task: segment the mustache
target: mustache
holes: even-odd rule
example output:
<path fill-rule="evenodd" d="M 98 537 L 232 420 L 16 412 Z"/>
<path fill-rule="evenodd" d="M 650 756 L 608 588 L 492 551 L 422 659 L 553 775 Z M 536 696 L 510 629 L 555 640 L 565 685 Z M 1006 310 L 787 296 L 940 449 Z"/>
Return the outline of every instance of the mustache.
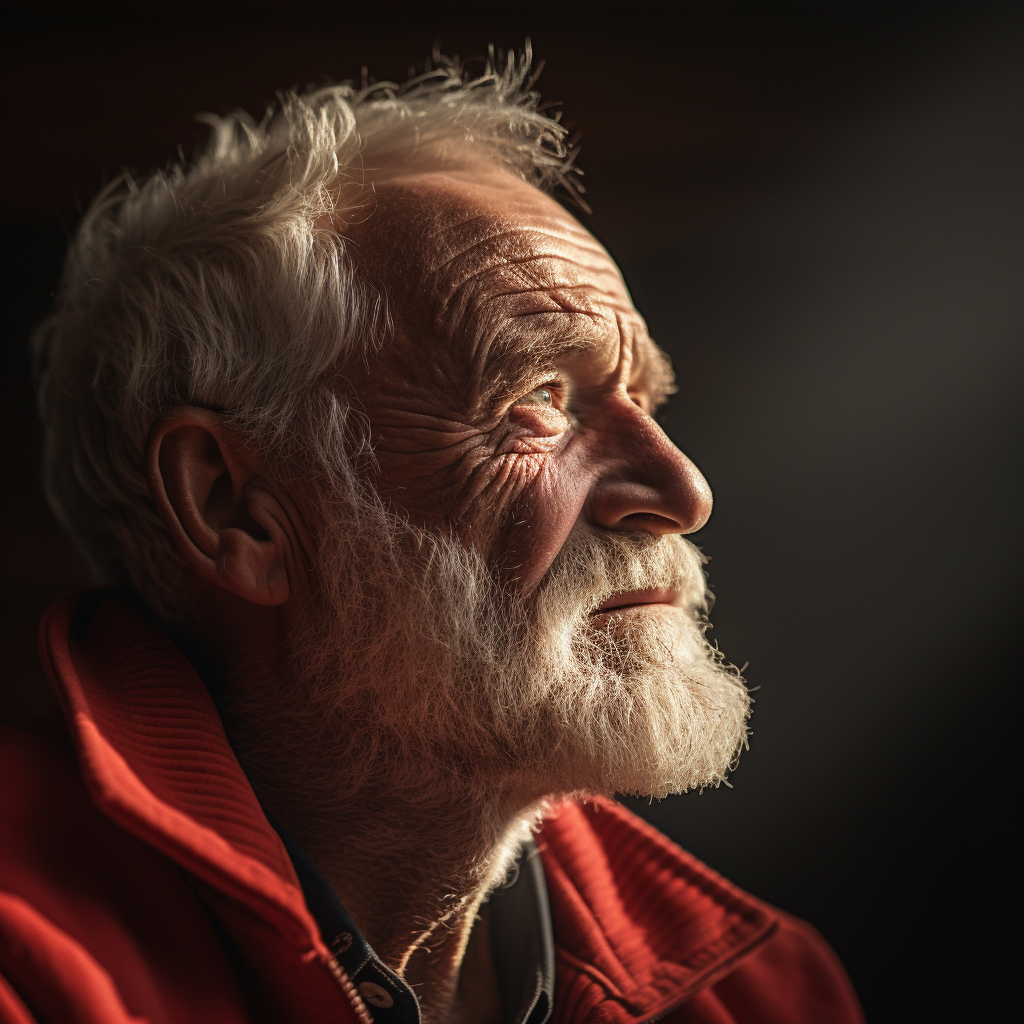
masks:
<path fill-rule="evenodd" d="M 652 589 L 670 590 L 676 594 L 678 603 L 695 617 L 702 617 L 709 612 L 713 597 L 708 590 L 703 567 L 707 560 L 696 546 L 679 535 L 656 536 L 646 533 L 598 533 L 587 530 L 579 530 L 570 535 L 540 582 L 535 595 L 537 603 L 551 610 L 558 604 L 578 615 L 589 614 L 617 594 Z"/>

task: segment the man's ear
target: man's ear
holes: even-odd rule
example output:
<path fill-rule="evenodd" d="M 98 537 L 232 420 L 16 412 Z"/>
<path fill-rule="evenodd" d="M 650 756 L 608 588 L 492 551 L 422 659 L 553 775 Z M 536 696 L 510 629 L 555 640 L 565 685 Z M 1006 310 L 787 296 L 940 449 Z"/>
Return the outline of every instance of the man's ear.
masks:
<path fill-rule="evenodd" d="M 290 593 L 289 571 L 296 535 L 284 506 L 274 497 L 274 490 L 262 475 L 259 463 L 217 413 L 194 407 L 181 407 L 164 414 L 151 431 L 146 454 L 146 470 L 152 500 L 180 554 L 202 580 L 254 604 L 269 606 L 285 603 Z"/>

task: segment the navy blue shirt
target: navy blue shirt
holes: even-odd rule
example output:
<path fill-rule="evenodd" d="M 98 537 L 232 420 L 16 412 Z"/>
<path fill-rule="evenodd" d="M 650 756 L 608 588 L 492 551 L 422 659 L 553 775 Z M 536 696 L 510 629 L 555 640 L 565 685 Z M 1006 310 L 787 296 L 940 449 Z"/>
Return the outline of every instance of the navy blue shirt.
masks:
<path fill-rule="evenodd" d="M 524 843 L 504 885 L 494 892 L 488 900 L 491 954 L 497 978 L 504 1024 L 547 1024 L 553 1008 L 554 982 L 554 946 L 549 904 L 542 864 L 534 842 Z M 376 1024 L 420 1024 L 419 1002 L 409 985 L 377 957 L 354 923 L 336 892 L 293 838 L 268 813 L 268 819 L 282 839 L 302 887 L 308 909 L 316 920 L 323 940 L 349 976 L 370 1008 Z"/>

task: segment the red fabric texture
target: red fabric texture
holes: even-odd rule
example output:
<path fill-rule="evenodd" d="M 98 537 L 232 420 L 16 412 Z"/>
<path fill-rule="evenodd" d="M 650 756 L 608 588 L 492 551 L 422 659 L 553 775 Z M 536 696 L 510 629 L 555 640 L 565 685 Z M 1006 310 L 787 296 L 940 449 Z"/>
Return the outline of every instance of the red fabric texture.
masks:
<path fill-rule="evenodd" d="M 61 601 L 48 612 L 41 631 L 41 655 L 64 712 L 64 720 L 7 733 L 0 740 L 0 1024 L 267 1024 L 370 1021 L 370 1014 L 318 936 L 284 847 L 265 817 L 228 744 L 215 707 L 191 665 L 140 609 L 120 597 L 95 594 Z M 551 899 L 557 958 L 555 1024 L 638 1024 L 642 1021 L 854 1024 L 863 1018 L 842 968 L 815 931 L 742 893 L 611 800 L 563 804 L 538 836 Z"/>

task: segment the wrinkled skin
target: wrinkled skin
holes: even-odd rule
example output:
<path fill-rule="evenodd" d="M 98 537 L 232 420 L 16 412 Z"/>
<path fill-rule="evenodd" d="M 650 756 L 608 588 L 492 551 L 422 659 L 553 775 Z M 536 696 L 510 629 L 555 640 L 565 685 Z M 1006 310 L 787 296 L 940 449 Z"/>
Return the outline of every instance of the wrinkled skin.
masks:
<path fill-rule="evenodd" d="M 337 388 L 355 399 L 371 424 L 379 488 L 416 523 L 453 530 L 504 575 L 512 589 L 530 595 L 573 530 L 685 534 L 701 528 L 711 511 L 710 489 L 694 465 L 671 443 L 650 415 L 671 389 L 671 371 L 634 308 L 615 264 L 588 232 L 556 202 L 504 171 L 479 167 L 381 177 L 375 182 L 376 206 L 357 226 L 342 226 L 363 278 L 385 296 L 395 330 L 379 354 L 338 367 Z M 164 415 L 151 434 L 147 467 L 153 501 L 192 576 L 190 598 L 197 627 L 188 644 L 223 687 L 274 692 L 288 671 L 281 654 L 315 586 L 316 497 L 273 477 L 212 411 L 184 407 Z M 405 916 L 388 903 L 387 887 L 375 884 L 373 862 L 350 865 L 320 864 L 372 944 L 418 989 L 425 1021 L 490 1023 L 499 1019 L 494 974 L 487 951 L 486 921 L 473 930 L 485 892 L 464 893 L 464 910 L 423 944 L 424 916 L 438 904 L 437 892 L 404 893 Z M 345 821 L 322 845 L 344 848 Z M 302 809 L 294 803 L 279 812 L 289 826 Z M 452 857 L 486 857 L 485 850 L 459 850 Z M 544 793 L 521 793 L 523 808 Z"/>
<path fill-rule="evenodd" d="M 372 422 L 382 491 L 423 523 L 449 524 L 528 592 L 536 586 L 573 527 L 686 534 L 700 528 L 710 514 L 711 492 L 698 470 L 669 440 L 649 414 L 667 397 L 672 378 L 666 359 L 650 339 L 613 261 L 587 231 L 551 198 L 499 171 L 485 177 L 428 173 L 377 184 L 378 209 L 353 235 L 360 271 L 387 295 L 396 326 L 394 340 L 372 367 L 348 367 L 343 371 Z"/>

